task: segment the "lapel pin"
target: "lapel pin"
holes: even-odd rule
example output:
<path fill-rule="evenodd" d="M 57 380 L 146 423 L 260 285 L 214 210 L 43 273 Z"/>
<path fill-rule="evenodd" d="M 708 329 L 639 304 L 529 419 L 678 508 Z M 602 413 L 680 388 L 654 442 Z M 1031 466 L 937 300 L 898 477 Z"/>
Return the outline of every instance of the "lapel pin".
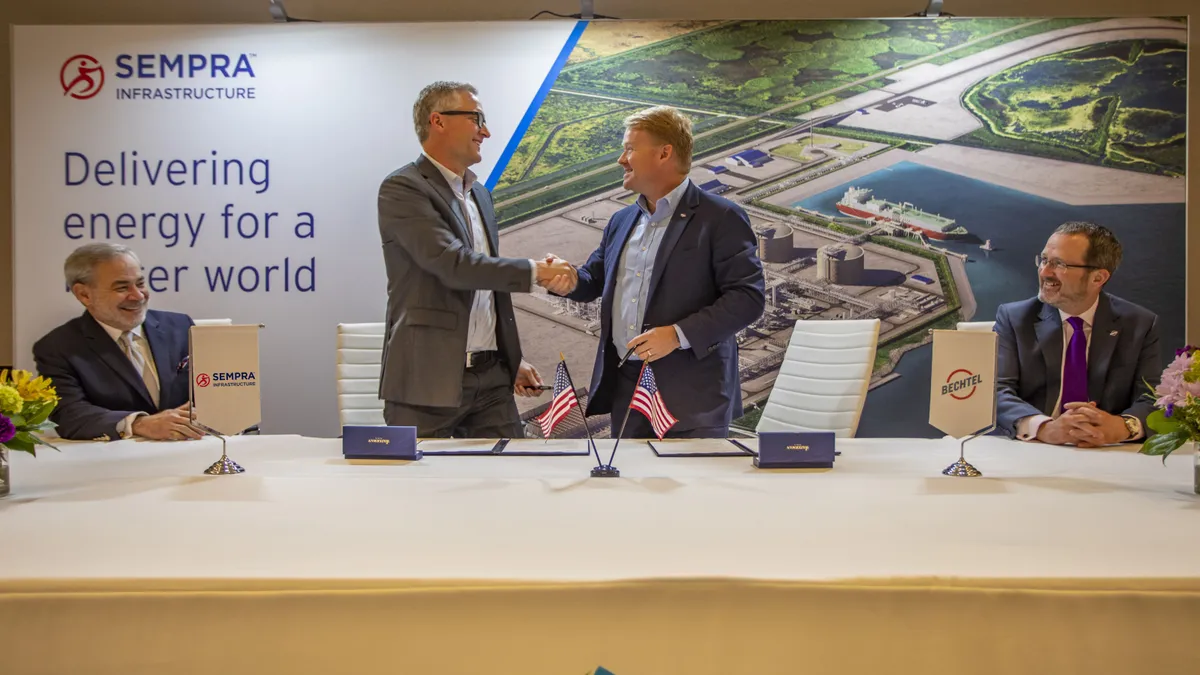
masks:
<path fill-rule="evenodd" d="M 1114 337 L 1118 335 L 1118 331 L 1116 330 L 1112 330 L 1114 331 L 1110 331 L 1109 335 Z"/>

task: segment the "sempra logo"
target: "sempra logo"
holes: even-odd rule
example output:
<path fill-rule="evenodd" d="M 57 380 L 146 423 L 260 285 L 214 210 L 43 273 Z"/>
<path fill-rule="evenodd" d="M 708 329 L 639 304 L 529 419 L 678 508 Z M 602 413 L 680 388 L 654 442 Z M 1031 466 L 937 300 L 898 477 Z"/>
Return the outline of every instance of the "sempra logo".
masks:
<path fill-rule="evenodd" d="M 89 99 L 97 95 L 103 86 L 105 76 L 104 69 L 93 56 L 82 54 L 78 54 L 67 59 L 60 70 L 60 83 L 66 96 L 81 100 Z"/>
<path fill-rule="evenodd" d="M 257 378 L 255 372 L 243 371 L 235 371 L 233 372 L 215 372 L 210 375 L 206 373 L 201 373 L 197 375 L 195 379 L 197 386 L 202 387 L 207 387 L 211 384 L 214 387 L 255 387 L 257 383 Z"/>
<path fill-rule="evenodd" d="M 191 79 L 196 78 L 220 78 L 232 79 L 241 76 L 256 78 L 251 62 L 251 57 L 255 54 L 176 54 L 121 54 L 116 57 L 117 79 L 164 79 L 170 77 Z"/>

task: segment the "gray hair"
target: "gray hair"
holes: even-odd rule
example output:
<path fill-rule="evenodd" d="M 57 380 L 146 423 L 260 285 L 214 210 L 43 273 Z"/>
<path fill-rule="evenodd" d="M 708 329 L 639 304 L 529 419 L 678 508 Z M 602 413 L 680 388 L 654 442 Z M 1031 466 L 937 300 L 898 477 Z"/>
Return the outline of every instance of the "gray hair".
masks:
<path fill-rule="evenodd" d="M 84 245 L 79 247 L 69 255 L 64 264 L 64 273 L 68 287 L 72 287 L 77 283 L 91 285 L 93 281 L 93 272 L 97 264 L 122 256 L 132 257 L 140 265 L 140 261 L 132 249 L 127 246 L 105 242 L 99 242 Z"/>
<path fill-rule="evenodd" d="M 453 103 L 454 96 L 461 93 L 477 95 L 479 91 L 472 85 L 467 83 L 451 81 L 437 81 L 428 85 L 421 90 L 413 107 L 413 119 L 415 129 L 419 142 L 424 143 L 429 136 L 430 122 L 430 115 L 434 112 L 440 110 Z"/>
<path fill-rule="evenodd" d="M 1106 270 L 1114 275 L 1122 259 L 1122 246 L 1116 237 L 1108 228 L 1091 222 L 1073 221 L 1061 224 L 1054 233 L 1067 235 L 1082 234 L 1088 238 L 1088 246 L 1084 264 Z"/>

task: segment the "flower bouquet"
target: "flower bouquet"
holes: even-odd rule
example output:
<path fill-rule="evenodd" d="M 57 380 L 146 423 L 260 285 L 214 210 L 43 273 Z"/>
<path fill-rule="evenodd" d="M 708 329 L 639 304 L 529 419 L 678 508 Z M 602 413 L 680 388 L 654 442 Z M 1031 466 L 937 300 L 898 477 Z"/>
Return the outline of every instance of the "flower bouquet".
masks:
<path fill-rule="evenodd" d="M 1163 372 L 1159 386 L 1150 388 L 1157 409 L 1148 416 L 1147 425 L 1157 433 L 1143 444 L 1140 452 L 1149 455 L 1161 455 L 1165 464 L 1166 457 L 1186 443 L 1200 440 L 1200 360 L 1197 356 L 1198 349 L 1191 345 L 1177 351 L 1175 358 Z M 1199 481 L 1196 489 L 1200 489 Z"/>
<path fill-rule="evenodd" d="M 13 371 L 3 370 L 0 374 L 0 497 L 9 492 L 9 480 L 7 454 L 8 450 L 21 451 L 36 455 L 37 445 L 57 448 L 36 434 L 53 429 L 56 425 L 48 419 L 60 400 L 50 381 L 43 377 L 33 377 L 28 371 L 18 370 Z"/>

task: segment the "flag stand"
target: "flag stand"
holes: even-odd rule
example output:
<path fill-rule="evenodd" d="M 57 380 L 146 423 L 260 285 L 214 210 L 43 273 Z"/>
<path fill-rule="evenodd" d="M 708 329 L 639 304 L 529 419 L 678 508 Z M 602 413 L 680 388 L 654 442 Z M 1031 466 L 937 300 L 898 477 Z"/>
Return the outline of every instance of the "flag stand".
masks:
<path fill-rule="evenodd" d="M 591 470 L 591 477 L 620 477 L 619 471 L 616 467 L 612 466 L 612 462 L 615 457 L 616 451 L 632 410 L 632 398 L 630 404 L 627 409 L 620 428 L 617 434 L 612 452 L 608 463 L 599 465 Z M 643 362 L 641 371 L 639 371 L 639 381 L 646 366 L 646 362 Z"/>
<path fill-rule="evenodd" d="M 590 477 L 619 477 L 620 473 L 618 469 L 611 464 L 614 458 L 620 439 L 623 434 L 624 428 L 632 408 L 627 410 L 620 429 L 615 440 L 613 450 L 608 463 L 606 464 L 600 464 L 599 456 L 597 450 L 597 455 L 598 465 L 591 470 Z"/>
<path fill-rule="evenodd" d="M 228 475 L 242 473 L 246 470 L 229 458 L 226 452 L 226 440 L 224 436 L 218 436 L 222 443 L 222 457 L 203 472 L 208 475 Z"/>
<path fill-rule="evenodd" d="M 961 440 L 960 445 L 960 458 L 941 472 L 945 475 L 960 477 L 977 477 L 982 475 L 982 473 L 965 460 L 965 443 L 982 435 L 989 433 L 995 429 L 996 425 L 993 423 L 990 427 L 967 437 Z"/>
<path fill-rule="evenodd" d="M 571 394 L 575 399 L 575 407 L 579 408 L 585 431 L 590 454 L 595 454 L 597 461 L 597 466 L 592 471 L 592 476 L 596 477 L 600 476 L 607 477 L 619 476 L 619 472 L 611 466 L 602 465 L 598 449 L 591 434 L 587 419 L 585 407 L 581 405 L 575 392 L 576 388 L 567 366 L 564 353 L 560 351 L 560 363 L 570 388 Z M 549 415 L 555 403 L 552 399 L 551 406 L 545 414 Z"/>

